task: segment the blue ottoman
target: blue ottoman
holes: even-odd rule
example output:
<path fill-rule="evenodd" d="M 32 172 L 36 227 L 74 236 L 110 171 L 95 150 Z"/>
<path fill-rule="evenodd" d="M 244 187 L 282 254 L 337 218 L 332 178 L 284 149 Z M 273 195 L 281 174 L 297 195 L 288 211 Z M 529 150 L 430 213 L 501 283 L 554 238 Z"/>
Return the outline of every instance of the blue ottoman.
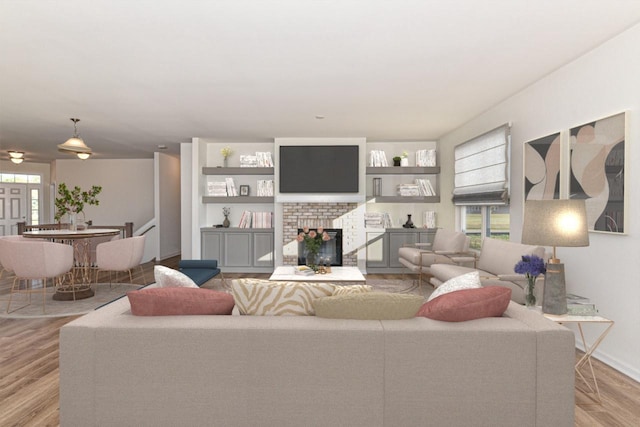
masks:
<path fill-rule="evenodd" d="M 221 273 L 221 271 L 217 265 L 217 260 L 181 260 L 178 265 L 179 271 L 186 275 L 190 278 L 199 286 Z"/>

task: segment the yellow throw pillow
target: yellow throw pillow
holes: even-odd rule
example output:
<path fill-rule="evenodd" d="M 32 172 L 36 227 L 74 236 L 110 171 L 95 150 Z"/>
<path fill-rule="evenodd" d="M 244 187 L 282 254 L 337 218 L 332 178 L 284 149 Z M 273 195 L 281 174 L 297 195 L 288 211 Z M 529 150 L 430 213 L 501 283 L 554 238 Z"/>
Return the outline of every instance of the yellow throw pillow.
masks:
<path fill-rule="evenodd" d="M 240 314 L 247 315 L 271 315 L 275 316 L 288 315 L 315 315 L 312 301 L 318 298 L 330 296 L 334 293 L 335 284 L 327 283 L 287 282 L 275 282 L 252 279 L 236 279 L 232 281 L 232 293 Z"/>
<path fill-rule="evenodd" d="M 334 296 L 316 299 L 313 303 L 317 317 L 343 319 L 374 320 L 392 320 L 405 319 L 414 317 L 420 308 L 424 301 L 423 297 L 411 294 L 385 293 L 383 292 L 369 292 L 365 293 Z"/>

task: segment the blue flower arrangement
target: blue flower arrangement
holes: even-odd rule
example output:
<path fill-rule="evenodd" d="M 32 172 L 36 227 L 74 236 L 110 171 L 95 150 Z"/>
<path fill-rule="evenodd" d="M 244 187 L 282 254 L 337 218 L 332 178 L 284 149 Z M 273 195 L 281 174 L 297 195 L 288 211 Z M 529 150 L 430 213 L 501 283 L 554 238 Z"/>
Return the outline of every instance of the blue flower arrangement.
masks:
<path fill-rule="evenodd" d="M 525 295 L 525 299 L 527 307 L 534 307 L 536 304 L 536 298 L 534 294 L 535 280 L 538 275 L 546 273 L 546 269 L 544 260 L 536 255 L 523 255 L 521 261 L 515 264 L 514 270 L 516 273 L 525 275 L 527 279 L 528 283 L 527 291 Z"/>
<path fill-rule="evenodd" d="M 535 278 L 539 275 L 545 273 L 546 271 L 544 260 L 536 255 L 524 255 L 521 260 L 515 266 L 514 271 L 519 274 L 524 274 L 528 278 Z"/>

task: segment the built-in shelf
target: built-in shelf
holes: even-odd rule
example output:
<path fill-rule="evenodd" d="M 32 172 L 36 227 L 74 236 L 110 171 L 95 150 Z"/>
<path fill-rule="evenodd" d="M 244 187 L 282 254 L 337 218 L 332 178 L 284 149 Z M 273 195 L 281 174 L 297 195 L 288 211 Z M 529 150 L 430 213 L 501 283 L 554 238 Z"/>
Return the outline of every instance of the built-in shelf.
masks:
<path fill-rule="evenodd" d="M 207 167 L 203 167 L 201 172 L 205 175 L 274 175 L 274 167 Z"/>
<path fill-rule="evenodd" d="M 366 175 L 382 175 L 415 174 L 440 174 L 440 167 L 366 167 Z"/>
<path fill-rule="evenodd" d="M 272 203 L 274 202 L 274 197 L 243 196 L 216 197 L 210 196 L 202 196 L 202 203 L 223 203 L 236 204 L 240 203 L 247 204 Z"/>
<path fill-rule="evenodd" d="M 377 196 L 375 197 L 371 196 L 366 199 L 377 203 L 440 203 L 440 196 Z"/>

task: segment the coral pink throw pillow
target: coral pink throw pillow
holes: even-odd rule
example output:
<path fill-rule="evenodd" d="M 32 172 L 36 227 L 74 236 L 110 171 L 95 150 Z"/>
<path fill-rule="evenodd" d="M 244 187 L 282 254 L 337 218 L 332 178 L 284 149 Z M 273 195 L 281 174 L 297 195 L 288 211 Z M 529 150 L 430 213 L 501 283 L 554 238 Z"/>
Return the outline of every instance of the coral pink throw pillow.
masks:
<path fill-rule="evenodd" d="M 490 286 L 481 288 L 467 289 L 451 292 L 440 296 L 422 305 L 416 316 L 426 317 L 431 319 L 452 322 L 457 322 L 477 319 L 487 317 L 500 317 L 506 309 L 511 299 L 511 289 L 498 286 Z"/>
<path fill-rule="evenodd" d="M 144 289 L 127 292 L 127 296 L 130 302 L 132 315 L 140 316 L 194 315 L 231 315 L 235 303 L 232 295 L 222 292 L 208 289 L 185 287 L 169 287 L 167 288 L 158 288 Z"/>

